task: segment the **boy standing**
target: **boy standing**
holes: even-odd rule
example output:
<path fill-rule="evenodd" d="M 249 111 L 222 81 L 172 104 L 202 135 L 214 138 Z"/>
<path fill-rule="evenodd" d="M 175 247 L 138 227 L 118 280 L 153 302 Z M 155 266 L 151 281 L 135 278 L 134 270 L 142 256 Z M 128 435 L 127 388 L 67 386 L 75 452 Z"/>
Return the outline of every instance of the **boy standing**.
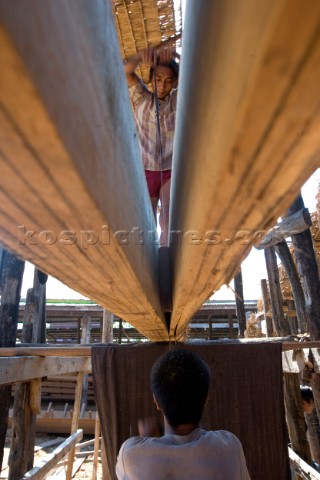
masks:
<path fill-rule="evenodd" d="M 161 49 L 158 59 L 154 49 L 145 49 L 127 61 L 124 65 L 131 99 L 133 104 L 137 130 L 140 142 L 142 158 L 153 211 L 156 220 L 157 207 L 160 199 L 161 207 L 159 219 L 161 229 L 160 246 L 168 245 L 168 235 L 170 192 L 173 146 L 177 100 L 177 90 L 179 71 L 179 66 L 173 59 L 173 49 Z M 140 62 L 151 66 L 150 73 L 150 79 L 152 87 L 151 92 L 134 71 Z"/>

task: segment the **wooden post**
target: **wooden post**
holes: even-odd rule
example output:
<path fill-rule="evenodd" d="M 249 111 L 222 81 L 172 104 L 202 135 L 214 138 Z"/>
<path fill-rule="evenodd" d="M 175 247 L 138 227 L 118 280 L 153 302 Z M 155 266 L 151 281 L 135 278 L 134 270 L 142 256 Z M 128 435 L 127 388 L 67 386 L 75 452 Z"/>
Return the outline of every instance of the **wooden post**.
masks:
<path fill-rule="evenodd" d="M 266 323 L 266 336 L 268 337 L 272 337 L 273 333 L 273 331 L 272 316 L 270 316 L 271 306 L 270 297 L 267 284 L 267 280 L 262 278 L 261 282 L 262 298 L 263 301 L 264 315 Z"/>
<path fill-rule="evenodd" d="M 209 340 L 212 340 L 212 318 L 214 318 L 210 315 L 208 316 L 209 332 Z"/>
<path fill-rule="evenodd" d="M 81 323 L 80 319 L 77 319 L 77 344 L 80 344 L 81 342 Z"/>
<path fill-rule="evenodd" d="M 119 323 L 118 338 L 118 343 L 121 344 L 122 342 L 122 320 L 123 319 L 119 318 Z"/>
<path fill-rule="evenodd" d="M 319 420 L 320 418 L 320 374 L 316 373 L 312 373 L 311 378 L 311 386 L 312 388 L 315 405 L 316 410 L 318 418 Z"/>
<path fill-rule="evenodd" d="M 305 333 L 307 330 L 307 321 L 305 307 L 305 299 L 304 294 L 298 274 L 297 270 L 290 251 L 288 245 L 286 241 L 282 241 L 275 246 L 276 253 L 277 253 L 288 276 L 292 289 L 295 305 L 300 332 L 301 333 Z M 298 332 L 291 332 L 294 333 L 300 333 Z"/>
<path fill-rule="evenodd" d="M 316 340 L 320 340 L 320 284 L 317 263 L 310 229 L 292 236 L 292 239 L 297 266 L 298 271 L 300 276 L 305 297 L 307 321 L 309 326 L 312 339 Z M 290 215 L 304 207 L 304 203 L 301 195 L 299 195 L 286 214 Z"/>
<path fill-rule="evenodd" d="M 273 321 L 274 328 L 278 336 L 287 336 L 290 332 L 288 324 L 285 319 L 283 309 L 283 304 L 281 292 L 280 287 L 278 266 L 277 265 L 276 255 L 274 247 L 269 247 L 264 250 L 269 283 Z"/>
<path fill-rule="evenodd" d="M 102 334 L 101 339 L 102 343 L 113 343 L 113 325 L 114 315 L 106 309 L 103 309 L 103 317 Z M 100 438 L 100 434 L 101 430 L 100 420 L 97 412 L 96 416 L 95 425 L 95 432 L 94 455 L 92 476 L 92 480 L 96 480 L 98 458 Z M 106 463 L 106 457 L 104 447 L 104 443 L 101 438 L 101 457 L 103 465 L 103 475 L 105 480 L 108 475 L 108 469 Z"/>
<path fill-rule="evenodd" d="M 1 300 L 0 325 L 0 345 L 9 347 L 15 345 L 19 309 L 20 295 L 25 262 L 19 259 L 14 255 L 5 251 L 5 255 L 2 274 L 3 278 L 2 284 L 3 286 Z"/>
<path fill-rule="evenodd" d="M 239 272 L 234 279 L 234 283 L 235 295 L 237 315 L 239 327 L 239 337 L 244 338 L 244 334 L 246 327 L 246 320 L 244 304 L 243 291 L 243 284 L 242 273 L 241 268 Z"/>
<path fill-rule="evenodd" d="M 95 428 L 94 450 L 93 468 L 92 471 L 92 480 L 96 480 L 97 476 L 98 459 L 99 455 L 99 450 L 100 438 L 101 428 L 99 416 L 97 411 L 96 415 Z"/>
<path fill-rule="evenodd" d="M 228 315 L 229 331 L 229 336 L 230 338 L 234 338 L 234 329 L 233 316 L 230 312 Z"/>
<path fill-rule="evenodd" d="M 46 283 L 49 276 L 44 273 L 35 267 L 34 280 L 34 288 L 37 293 L 37 300 L 36 304 L 38 312 L 37 317 L 37 321 L 34 322 L 33 342 L 46 343 Z"/>
<path fill-rule="evenodd" d="M 13 432 L 9 458 L 9 480 L 18 480 L 28 471 L 33 467 L 36 423 L 36 415 L 39 409 L 36 405 L 36 400 L 41 394 L 41 380 L 32 382 L 24 382 L 17 385 L 13 408 L 12 423 L 12 432 Z M 45 324 L 46 316 L 45 312 L 46 300 L 46 286 L 47 276 L 35 268 L 34 277 L 33 288 L 28 289 L 23 322 L 22 339 L 22 343 L 44 343 L 45 339 Z"/>
<path fill-rule="evenodd" d="M 296 313 L 294 300 L 289 300 L 288 298 L 287 303 L 288 311 L 286 312 L 286 316 L 289 327 L 291 334 L 295 335 L 299 333 L 300 329 Z"/>
<path fill-rule="evenodd" d="M 77 381 L 75 393 L 75 399 L 72 420 L 71 431 L 71 435 L 77 431 L 79 422 L 80 415 L 81 401 L 82 394 L 83 376 L 83 372 L 79 372 L 77 375 Z M 71 480 L 72 476 L 73 464 L 74 460 L 75 448 L 74 446 L 70 451 L 68 459 L 67 469 L 66 476 L 66 480 Z"/>
<path fill-rule="evenodd" d="M 25 343 L 46 343 L 46 335 L 45 331 L 46 325 L 46 282 L 48 277 L 36 268 L 35 268 L 33 284 L 33 288 L 28 290 L 24 315 L 22 335 L 23 341 Z M 41 281 L 40 283 L 39 277 Z"/>
<path fill-rule="evenodd" d="M 2 254 L 1 271 L 1 276 L 0 281 L 2 293 L 1 298 L 0 321 L 0 347 L 10 347 L 15 345 L 17 325 L 18 321 L 19 305 L 24 268 L 25 262 L 19 259 L 14 255 L 4 250 Z M 0 471 L 2 466 L 4 446 L 7 428 L 9 407 L 11 395 L 11 385 L 5 385 L 0 387 Z"/>
<path fill-rule="evenodd" d="M 320 464 L 320 444 L 318 435 L 319 423 L 317 414 L 315 409 L 311 414 L 305 413 L 305 419 L 307 426 L 307 439 L 308 437 L 311 452 L 311 456 L 312 460 L 319 464 Z"/>
<path fill-rule="evenodd" d="M 319 424 L 320 414 L 320 373 L 311 373 L 311 384 L 314 400 L 317 419 Z M 312 421 L 307 423 L 309 429 L 309 423 L 311 423 L 310 428 L 310 446 L 312 454 L 315 455 L 313 459 L 319 463 L 319 460 L 316 459 L 320 457 L 320 451 L 318 434 L 317 430 L 318 428 Z"/>
<path fill-rule="evenodd" d="M 288 430 L 292 448 L 302 459 L 310 463 L 311 459 L 311 455 L 308 441 L 306 436 L 305 423 L 302 403 L 300 390 L 299 373 L 290 373 L 284 372 L 284 395 L 286 415 Z"/>
<path fill-rule="evenodd" d="M 102 333 L 101 342 L 104 343 L 112 343 L 113 341 L 113 324 L 114 316 L 112 313 L 105 309 L 103 309 L 103 318 Z"/>
<path fill-rule="evenodd" d="M 286 414 L 289 435 L 293 449 L 298 453 L 300 457 L 306 460 L 310 460 L 310 451 L 305 432 L 299 380 L 299 375 L 294 373 L 284 373 L 284 394 Z M 269 283 L 274 329 L 278 335 L 289 335 L 289 327 L 284 317 L 282 298 L 279 281 L 279 274 L 276 257 L 275 248 L 272 246 L 264 250 Z M 266 318 L 267 320 L 267 305 L 265 305 Z"/>
<path fill-rule="evenodd" d="M 82 332 L 81 333 L 81 344 L 88 344 L 90 343 L 91 331 L 91 317 L 86 316 L 81 319 Z M 88 381 L 88 375 L 84 373 L 83 378 L 82 394 L 81 403 L 81 408 L 86 408 L 87 403 Z"/>
<path fill-rule="evenodd" d="M 5 251 L 1 245 L 0 246 L 0 296 L 2 292 L 2 278 L 3 262 L 5 256 L 4 253 Z"/>

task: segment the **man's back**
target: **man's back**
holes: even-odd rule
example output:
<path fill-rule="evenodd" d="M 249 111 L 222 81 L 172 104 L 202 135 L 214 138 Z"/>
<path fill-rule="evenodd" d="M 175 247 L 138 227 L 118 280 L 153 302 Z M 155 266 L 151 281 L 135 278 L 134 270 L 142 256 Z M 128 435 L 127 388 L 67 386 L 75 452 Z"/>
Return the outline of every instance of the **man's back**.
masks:
<path fill-rule="evenodd" d="M 180 480 L 250 480 L 241 444 L 237 438 L 232 433 L 225 431 L 207 431 L 197 428 L 189 434 L 184 436 L 169 434 L 159 438 L 153 437 L 132 437 L 123 444 L 119 453 L 116 472 L 119 480 L 163 480 L 167 479 Z"/>

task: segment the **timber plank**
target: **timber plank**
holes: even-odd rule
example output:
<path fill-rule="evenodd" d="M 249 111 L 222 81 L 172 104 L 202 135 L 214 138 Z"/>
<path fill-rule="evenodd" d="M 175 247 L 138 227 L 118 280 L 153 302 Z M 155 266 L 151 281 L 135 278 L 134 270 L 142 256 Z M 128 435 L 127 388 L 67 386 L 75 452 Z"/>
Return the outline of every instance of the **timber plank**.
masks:
<path fill-rule="evenodd" d="M 9 384 L 17 382 L 22 382 L 49 375 L 58 375 L 74 373 L 82 371 L 87 373 L 91 372 L 91 359 L 87 357 L 33 357 L 4 357 L 0 359 L 0 385 Z"/>
<path fill-rule="evenodd" d="M 189 54 L 182 61 L 178 114 L 170 230 L 181 232 L 179 242 L 171 241 L 173 265 L 173 308 L 170 336 L 179 338 L 193 313 L 215 290 L 232 279 L 255 240 L 261 240 L 261 236 L 254 237 L 259 229 L 265 233 L 288 208 L 306 180 L 320 164 L 318 137 L 320 122 L 320 92 L 318 86 L 320 71 L 320 3 L 315 0 L 306 3 L 302 0 L 275 0 L 258 2 L 247 0 L 236 5 L 231 1 L 209 3 L 205 11 L 201 11 L 200 2 L 190 1 L 185 26 L 184 45 Z"/>
<path fill-rule="evenodd" d="M 91 346 L 85 346 L 75 345 L 70 347 L 53 347 L 49 346 L 37 347 L 8 347 L 0 348 L 0 357 L 15 356 L 41 356 L 46 357 L 50 356 L 63 357 L 76 357 L 91 356 Z"/>
<path fill-rule="evenodd" d="M 65 441 L 43 460 L 36 466 L 30 470 L 23 476 L 22 480 L 32 479 L 33 480 L 40 480 L 44 478 L 50 471 L 53 467 L 57 465 L 60 460 L 65 457 L 65 456 L 83 436 L 83 430 L 78 430 L 65 440 Z"/>
<path fill-rule="evenodd" d="M 289 454 L 290 464 L 293 470 L 304 480 L 320 480 L 320 474 L 311 466 L 306 462 L 300 458 L 298 454 L 296 454 L 289 446 L 288 448 Z"/>
<path fill-rule="evenodd" d="M 0 63 L 2 73 L 0 83 L 0 167 L 3 174 L 0 180 L 0 238 L 5 245 L 40 268 L 128 321 L 152 340 L 164 340 L 168 338 L 160 305 L 157 280 L 157 243 L 149 241 L 148 232 L 154 232 L 155 227 L 145 182 L 123 70 L 110 6 L 104 2 L 64 1 L 59 0 L 45 4 L 40 0 L 34 0 L 28 5 L 19 0 L 14 4 L 0 0 L 0 17 L 2 21 Z M 145 237 L 140 243 L 139 231 Z"/>

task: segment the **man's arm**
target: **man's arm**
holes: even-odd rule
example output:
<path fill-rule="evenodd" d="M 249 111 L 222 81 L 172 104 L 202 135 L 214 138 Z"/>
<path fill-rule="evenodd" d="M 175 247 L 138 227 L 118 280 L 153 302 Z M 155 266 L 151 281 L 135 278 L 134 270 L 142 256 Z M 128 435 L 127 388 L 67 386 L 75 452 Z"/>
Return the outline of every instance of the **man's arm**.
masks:
<path fill-rule="evenodd" d="M 138 76 L 135 72 L 136 68 L 140 63 L 144 63 L 151 66 L 153 59 L 153 49 L 147 49 L 140 51 L 131 57 L 124 63 L 124 67 L 126 75 L 127 81 L 129 87 L 136 85 L 140 80 Z"/>

